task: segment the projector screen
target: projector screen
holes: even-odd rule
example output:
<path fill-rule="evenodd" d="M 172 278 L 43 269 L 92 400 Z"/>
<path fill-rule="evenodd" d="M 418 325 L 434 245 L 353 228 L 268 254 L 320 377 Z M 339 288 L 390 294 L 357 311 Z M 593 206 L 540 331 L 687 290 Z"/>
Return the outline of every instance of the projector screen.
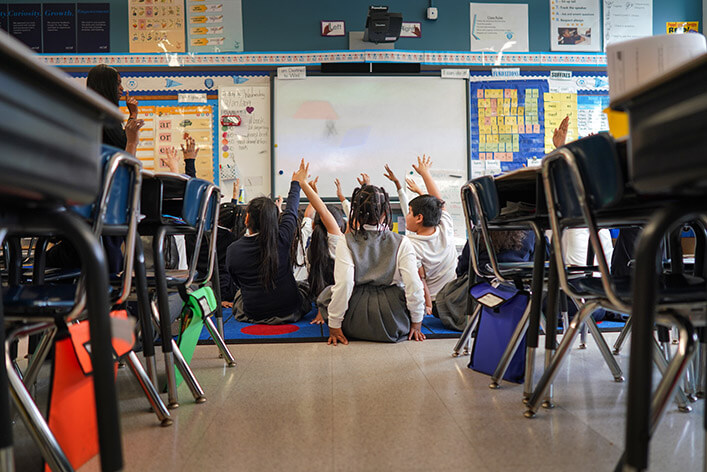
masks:
<path fill-rule="evenodd" d="M 275 181 L 273 194 L 286 196 L 292 174 L 302 157 L 309 161 L 311 176 L 319 176 L 319 193 L 324 198 L 335 198 L 334 178 L 339 178 L 345 195 L 349 198 L 357 184 L 356 176 L 363 172 L 368 173 L 374 185 L 383 185 L 396 198 L 395 188 L 383 176 L 385 163 L 389 164 L 402 183 L 413 171 L 411 165 L 422 153 L 432 157 L 434 170 L 466 182 L 468 154 L 467 81 L 434 77 L 347 77 L 308 77 L 303 80 L 275 80 L 273 112 L 273 127 L 274 147 L 273 170 Z"/>

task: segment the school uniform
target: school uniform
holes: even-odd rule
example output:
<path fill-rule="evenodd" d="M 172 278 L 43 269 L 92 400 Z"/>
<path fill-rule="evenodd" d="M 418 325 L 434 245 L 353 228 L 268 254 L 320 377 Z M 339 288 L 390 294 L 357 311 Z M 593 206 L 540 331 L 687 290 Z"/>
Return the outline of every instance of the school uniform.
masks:
<path fill-rule="evenodd" d="M 293 275 L 290 249 L 298 223 L 297 211 L 300 195 L 300 187 L 298 182 L 292 181 L 290 187 L 286 207 L 280 219 L 277 239 L 278 265 L 274 289 L 265 288 L 261 282 L 261 253 L 257 234 L 248 234 L 231 244 L 228 248 L 226 258 L 226 268 L 238 290 L 234 302 L 234 317 L 239 321 L 254 323 L 274 324 L 291 323 L 299 320 L 310 311 L 311 305 L 298 286 Z"/>
<path fill-rule="evenodd" d="M 296 255 L 296 262 L 293 269 L 296 282 L 306 282 L 308 278 L 308 266 L 306 262 L 306 249 L 309 240 L 313 232 L 313 219 L 309 217 L 303 217 L 300 227 L 300 242 L 298 245 Z"/>
<path fill-rule="evenodd" d="M 424 293 L 422 283 L 418 275 L 415 252 L 409 240 L 388 230 L 380 231 L 374 226 L 364 225 L 364 234 L 347 233 L 336 245 L 334 276 L 335 284 L 325 289 L 317 300 L 321 316 L 328 320 L 329 328 L 341 328 L 346 336 L 364 340 L 384 342 L 396 342 L 406 339 L 410 329 L 410 322 L 421 322 L 424 316 Z"/>
<path fill-rule="evenodd" d="M 434 301 L 438 292 L 448 283 L 456 278 L 455 270 L 457 263 L 457 256 L 454 238 L 453 221 L 451 215 L 443 209 L 439 224 L 435 228 L 434 234 L 428 235 L 421 235 L 414 233 L 407 233 L 417 255 L 417 265 L 424 268 L 426 280 L 431 298 Z"/>

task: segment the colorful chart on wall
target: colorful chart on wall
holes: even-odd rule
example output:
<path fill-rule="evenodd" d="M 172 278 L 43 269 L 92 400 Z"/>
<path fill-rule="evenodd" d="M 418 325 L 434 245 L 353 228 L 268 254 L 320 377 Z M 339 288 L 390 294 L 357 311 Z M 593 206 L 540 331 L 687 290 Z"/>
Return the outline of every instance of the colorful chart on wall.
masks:
<path fill-rule="evenodd" d="M 471 153 L 472 159 L 500 162 L 501 171 L 508 171 L 520 167 L 530 159 L 539 158 L 544 155 L 544 96 L 548 89 L 547 80 L 515 80 L 509 81 L 475 82 L 470 83 Z"/>
<path fill-rule="evenodd" d="M 187 23 L 188 51 L 193 52 L 243 52 L 243 37 L 242 4 L 241 0 L 230 0 L 226 2 L 216 3 L 204 2 L 204 0 L 187 0 Z"/>
<path fill-rule="evenodd" d="M 137 148 L 136 157 L 141 160 L 145 169 L 149 170 L 164 171 L 169 170 L 161 162 L 166 155 L 165 151 L 167 147 L 173 147 L 181 154 L 180 146 L 184 141 L 184 134 L 187 133 L 194 138 L 199 149 L 196 161 L 197 177 L 214 182 L 212 132 L 213 107 L 209 105 L 203 106 L 148 106 L 140 105 L 138 118 L 144 120 L 145 124 L 140 132 L 140 141 Z M 120 107 L 127 118 L 128 110 L 124 107 Z"/>
<path fill-rule="evenodd" d="M 152 53 L 185 52 L 184 0 L 135 0 L 129 0 L 128 4 L 129 20 L 129 48 L 131 53 Z"/>

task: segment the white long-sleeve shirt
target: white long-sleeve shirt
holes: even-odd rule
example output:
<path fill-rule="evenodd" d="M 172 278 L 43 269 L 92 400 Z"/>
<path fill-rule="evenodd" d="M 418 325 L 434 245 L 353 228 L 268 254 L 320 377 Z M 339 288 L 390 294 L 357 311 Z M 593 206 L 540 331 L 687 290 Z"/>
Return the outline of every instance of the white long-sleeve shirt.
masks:
<path fill-rule="evenodd" d="M 404 286 L 407 307 L 410 313 L 411 321 L 416 323 L 422 321 L 425 312 L 424 289 L 418 273 L 416 256 L 413 246 L 407 238 L 403 238 L 396 255 L 395 275 L 393 281 L 394 285 Z M 355 285 L 354 278 L 355 265 L 345 238 L 341 238 L 336 248 L 336 253 L 334 273 L 335 284 L 332 288 L 332 297 L 328 309 L 328 327 L 337 329 L 341 328 L 344 316 L 348 308 L 348 304 Z M 364 229 L 376 229 L 365 224 Z"/>
<path fill-rule="evenodd" d="M 302 220 L 301 225 L 299 229 L 301 233 L 301 239 L 297 249 L 296 258 L 293 271 L 296 282 L 306 281 L 308 277 L 308 267 L 306 263 L 306 252 L 305 248 L 313 232 L 312 218 L 304 217 Z"/>

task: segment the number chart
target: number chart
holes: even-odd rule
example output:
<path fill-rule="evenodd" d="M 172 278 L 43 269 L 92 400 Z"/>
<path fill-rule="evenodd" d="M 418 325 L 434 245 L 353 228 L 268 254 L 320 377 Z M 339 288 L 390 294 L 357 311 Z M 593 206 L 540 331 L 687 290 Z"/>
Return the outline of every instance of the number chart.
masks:
<path fill-rule="evenodd" d="M 471 150 L 472 159 L 500 161 L 502 171 L 513 170 L 525 164 L 529 159 L 540 158 L 544 155 L 544 95 L 548 90 L 547 82 L 538 80 L 526 80 L 522 81 L 500 81 L 478 82 L 470 84 Z"/>

